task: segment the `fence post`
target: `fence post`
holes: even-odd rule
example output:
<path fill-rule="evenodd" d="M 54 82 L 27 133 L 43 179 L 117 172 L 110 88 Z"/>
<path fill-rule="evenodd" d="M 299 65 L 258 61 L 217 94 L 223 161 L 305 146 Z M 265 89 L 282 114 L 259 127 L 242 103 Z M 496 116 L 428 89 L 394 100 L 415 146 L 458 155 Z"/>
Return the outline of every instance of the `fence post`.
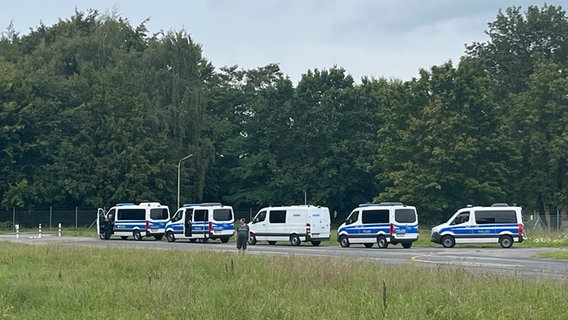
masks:
<path fill-rule="evenodd" d="M 556 220 L 557 232 L 561 231 L 560 230 L 560 214 L 559 209 L 557 209 Z"/>
<path fill-rule="evenodd" d="M 78 208 L 76 205 L 75 212 L 75 229 L 79 228 L 78 227 Z"/>
<path fill-rule="evenodd" d="M 16 218 L 15 213 L 15 207 L 13 207 L 13 225 L 17 224 L 15 222 Z"/>
<path fill-rule="evenodd" d="M 51 230 L 52 226 L 52 216 L 53 210 L 52 206 L 50 206 L 50 210 L 49 223 L 49 227 Z"/>
<path fill-rule="evenodd" d="M 38 237 L 39 238 L 41 238 L 42 232 L 42 228 L 41 224 L 39 224 Z"/>
<path fill-rule="evenodd" d="M 19 224 L 17 224 L 15 225 L 16 231 L 16 238 L 19 238 Z"/>
<path fill-rule="evenodd" d="M 61 223 L 59 223 L 58 228 L 58 236 L 61 237 Z"/>

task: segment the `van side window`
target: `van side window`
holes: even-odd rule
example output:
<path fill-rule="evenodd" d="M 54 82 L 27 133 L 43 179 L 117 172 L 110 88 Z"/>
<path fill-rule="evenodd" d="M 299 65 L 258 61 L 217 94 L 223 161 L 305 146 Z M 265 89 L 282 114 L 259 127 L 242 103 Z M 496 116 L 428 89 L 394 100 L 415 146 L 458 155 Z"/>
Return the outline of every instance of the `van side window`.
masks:
<path fill-rule="evenodd" d="M 145 220 L 145 209 L 118 209 L 117 214 L 116 220 Z"/>
<path fill-rule="evenodd" d="M 214 209 L 213 212 L 213 219 L 216 221 L 228 221 L 232 219 L 232 213 L 231 209 L 225 208 L 221 209 Z"/>
<path fill-rule="evenodd" d="M 516 214 L 514 210 L 508 211 L 475 211 L 476 224 L 485 224 L 506 223 L 517 223 L 516 218 Z"/>
<path fill-rule="evenodd" d="M 358 222 L 359 211 L 353 211 L 350 216 L 347 218 L 346 223 L 347 225 L 355 223 L 357 220 Z"/>
<path fill-rule="evenodd" d="M 284 210 L 278 210 L 272 211 L 271 209 L 269 219 L 270 223 L 285 223 L 286 221 L 286 211 Z"/>
<path fill-rule="evenodd" d="M 362 211 L 362 223 L 364 224 L 381 223 L 389 223 L 389 210 L 383 210 L 385 209 L 381 210 L 366 210 Z"/>
<path fill-rule="evenodd" d="M 470 213 L 471 212 L 463 212 L 459 214 L 458 214 L 455 218 L 451 223 L 451 225 L 453 225 L 465 223 L 469 221 Z"/>
<path fill-rule="evenodd" d="M 153 220 L 158 220 L 167 219 L 169 218 L 168 214 L 168 210 L 163 208 L 157 208 L 155 209 L 151 209 L 150 212 L 150 219 Z"/>
<path fill-rule="evenodd" d="M 194 221 L 208 221 L 208 211 L 207 209 L 203 210 L 196 209 L 195 211 L 194 209 Z"/>
<path fill-rule="evenodd" d="M 416 213 L 414 209 L 406 208 L 404 209 L 395 209 L 395 221 L 401 223 L 412 223 L 416 222 Z"/>

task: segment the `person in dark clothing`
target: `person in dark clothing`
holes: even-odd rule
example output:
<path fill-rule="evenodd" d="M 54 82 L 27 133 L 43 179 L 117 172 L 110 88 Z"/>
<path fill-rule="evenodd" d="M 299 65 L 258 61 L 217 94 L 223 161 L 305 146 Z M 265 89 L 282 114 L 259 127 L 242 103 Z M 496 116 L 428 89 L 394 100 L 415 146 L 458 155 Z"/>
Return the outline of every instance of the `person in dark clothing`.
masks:
<path fill-rule="evenodd" d="M 244 254 L 245 251 L 247 247 L 248 240 L 250 237 L 250 231 L 249 227 L 246 223 L 246 222 L 245 218 L 241 218 L 238 225 L 236 230 L 237 232 L 237 242 L 236 244 L 239 254 Z"/>

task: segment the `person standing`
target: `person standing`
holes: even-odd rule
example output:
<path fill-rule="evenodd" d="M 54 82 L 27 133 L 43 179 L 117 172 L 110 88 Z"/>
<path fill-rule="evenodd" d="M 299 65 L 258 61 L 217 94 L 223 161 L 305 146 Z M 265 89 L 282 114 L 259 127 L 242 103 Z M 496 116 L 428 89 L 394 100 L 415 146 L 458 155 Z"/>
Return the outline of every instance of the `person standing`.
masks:
<path fill-rule="evenodd" d="M 237 227 L 237 242 L 236 244 L 239 254 L 244 254 L 245 251 L 247 247 L 248 241 L 250 237 L 250 229 L 248 225 L 246 223 L 246 219 L 242 217 L 239 221 L 239 225 Z"/>

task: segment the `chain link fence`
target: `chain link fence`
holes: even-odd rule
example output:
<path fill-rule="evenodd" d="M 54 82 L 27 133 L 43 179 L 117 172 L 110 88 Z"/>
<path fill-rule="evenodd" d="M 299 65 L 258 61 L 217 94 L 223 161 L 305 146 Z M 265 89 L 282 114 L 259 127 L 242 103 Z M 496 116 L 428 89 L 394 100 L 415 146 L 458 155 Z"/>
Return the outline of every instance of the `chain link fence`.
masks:
<path fill-rule="evenodd" d="M 89 228 L 96 224 L 97 214 L 97 208 L 90 207 L 60 208 L 56 207 L 32 209 L 17 208 L 15 207 L 8 209 L 0 209 L 0 229 L 14 230 L 16 224 L 23 228 L 37 228 L 40 224 L 45 228 L 57 228 L 60 223 L 63 228 Z M 555 232 L 559 233 L 568 232 L 568 213 L 557 211 L 547 213 L 534 211 L 533 212 L 523 212 L 523 221 L 525 225 L 525 232 Z M 235 221 L 241 218 L 251 221 L 254 216 L 257 212 L 259 208 L 234 208 Z"/>
<path fill-rule="evenodd" d="M 45 228 L 57 228 L 60 223 L 62 227 L 71 228 L 87 228 L 92 226 L 96 223 L 97 213 L 97 208 L 62 208 L 52 207 L 48 208 L 28 209 L 14 207 L 10 209 L 0 209 L 0 229 L 15 229 L 16 224 L 21 228 L 36 228 L 40 225 Z"/>

